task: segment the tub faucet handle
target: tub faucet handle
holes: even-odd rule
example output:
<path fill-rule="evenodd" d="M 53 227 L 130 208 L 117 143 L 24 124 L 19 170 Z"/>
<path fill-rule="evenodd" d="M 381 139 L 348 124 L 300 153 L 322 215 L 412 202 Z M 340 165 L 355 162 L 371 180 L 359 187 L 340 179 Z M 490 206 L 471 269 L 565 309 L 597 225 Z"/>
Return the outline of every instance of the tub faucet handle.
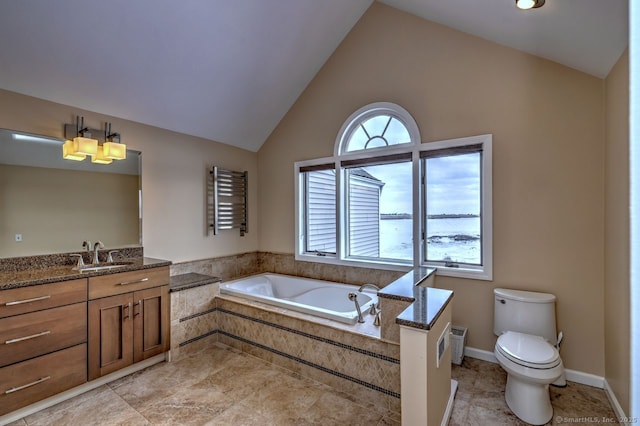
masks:
<path fill-rule="evenodd" d="M 378 311 L 374 319 L 373 325 L 375 326 L 379 326 L 381 325 L 381 321 L 380 317 L 381 315 L 381 311 Z"/>
<path fill-rule="evenodd" d="M 377 312 L 375 304 L 374 302 L 371 306 L 369 313 L 371 315 L 376 315 L 378 311 Z"/>

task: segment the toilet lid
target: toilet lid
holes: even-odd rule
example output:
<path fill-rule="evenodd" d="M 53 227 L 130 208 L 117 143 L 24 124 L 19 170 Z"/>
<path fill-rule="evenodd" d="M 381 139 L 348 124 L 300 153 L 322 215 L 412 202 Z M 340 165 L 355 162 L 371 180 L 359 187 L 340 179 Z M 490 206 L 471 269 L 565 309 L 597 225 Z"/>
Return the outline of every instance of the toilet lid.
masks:
<path fill-rule="evenodd" d="M 516 363 L 533 368 L 551 368 L 558 364 L 560 358 L 557 349 L 540 336 L 533 335 L 509 331 L 501 335 L 497 341 L 497 346 L 504 355 Z"/>

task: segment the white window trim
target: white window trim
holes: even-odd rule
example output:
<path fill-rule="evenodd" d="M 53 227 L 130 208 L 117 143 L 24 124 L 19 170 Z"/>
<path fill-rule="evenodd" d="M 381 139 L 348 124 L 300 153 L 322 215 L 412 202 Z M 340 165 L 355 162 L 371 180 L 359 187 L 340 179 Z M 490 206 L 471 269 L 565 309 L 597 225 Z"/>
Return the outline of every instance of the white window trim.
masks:
<path fill-rule="evenodd" d="M 355 153 L 367 153 L 366 157 L 371 157 L 373 153 L 381 151 L 385 152 L 393 147 L 405 147 L 418 144 L 421 139 L 417 124 L 411 115 L 407 110 L 396 104 L 387 102 L 377 102 L 365 106 L 359 109 L 349 116 L 340 129 L 334 147 L 334 157 L 345 156 Z M 406 126 L 408 132 L 412 143 L 396 145 L 392 145 L 388 147 L 370 148 L 365 150 L 353 151 L 350 153 L 343 153 L 344 147 L 353 132 L 361 123 L 370 117 L 384 114 L 393 116 Z"/>
<path fill-rule="evenodd" d="M 487 134 L 448 140 L 423 143 L 411 146 L 407 145 L 394 146 L 384 150 L 385 154 L 412 152 L 413 170 L 413 217 L 419 219 L 414 221 L 414 257 L 413 264 L 398 262 L 363 260 L 346 256 L 346 240 L 341 237 L 346 228 L 346 218 L 342 214 L 345 200 L 341 195 L 344 190 L 340 162 L 349 159 L 369 158 L 373 154 L 365 152 L 358 152 L 351 154 L 297 162 L 294 164 L 296 232 L 295 255 L 296 260 L 348 266 L 354 266 L 401 271 L 407 271 L 413 267 L 422 266 L 437 267 L 437 275 L 482 280 L 493 280 L 492 221 L 492 134 Z M 422 201 L 422 194 L 420 174 L 420 152 L 476 144 L 483 144 L 482 168 L 483 172 L 482 187 L 483 198 L 482 207 L 483 216 L 482 231 L 483 266 L 479 267 L 446 267 L 439 264 L 424 262 L 424 243 L 422 239 L 424 224 L 421 219 Z M 304 252 L 304 208 L 300 190 L 302 177 L 299 171 L 301 167 L 333 163 L 336 169 L 336 205 L 338 221 L 337 232 L 337 249 L 335 255 L 327 254 L 323 256 Z"/>
<path fill-rule="evenodd" d="M 482 280 L 493 280 L 492 231 L 492 135 L 488 134 L 447 140 L 420 143 L 419 131 L 417 125 L 410 114 L 400 106 L 390 103 L 380 102 L 365 106 L 352 114 L 345 122 L 341 128 L 334 146 L 334 156 L 296 162 L 294 166 L 295 198 L 295 260 L 346 266 L 355 266 L 400 271 L 409 271 L 412 267 L 425 266 L 437 267 L 437 275 Z M 420 178 L 422 165 L 419 152 L 477 144 L 483 144 L 482 169 L 482 234 L 483 266 L 448 267 L 424 261 L 424 224 L 421 216 L 423 197 Z M 344 190 L 346 191 L 341 161 L 360 159 L 404 153 L 412 152 L 413 186 L 413 231 L 414 249 L 413 262 L 380 261 L 347 257 L 347 238 L 343 238 L 347 224 Z M 301 195 L 302 186 L 300 168 L 331 163 L 335 165 L 336 175 L 336 240 L 336 254 L 326 254 L 305 253 L 304 199 Z M 341 154 L 343 145 L 348 139 L 355 124 L 373 115 L 390 114 L 398 118 L 406 125 L 413 142 L 409 143 L 357 151 Z"/>
<path fill-rule="evenodd" d="M 492 238 L 493 234 L 492 207 L 492 134 L 481 135 L 435 142 L 423 143 L 420 151 L 424 151 L 478 144 L 482 144 L 483 148 L 482 163 L 482 224 L 482 245 L 483 265 L 476 267 L 471 266 L 449 267 L 444 266 L 440 263 L 423 261 L 422 266 L 437 268 L 437 275 L 492 281 L 493 277 L 493 252 Z M 419 259 L 424 259 L 424 242 L 420 241 Z M 422 235 L 424 225 L 423 220 L 419 220 L 420 231 L 418 235 Z M 420 217 L 420 211 L 416 212 L 414 207 L 414 217 Z"/>

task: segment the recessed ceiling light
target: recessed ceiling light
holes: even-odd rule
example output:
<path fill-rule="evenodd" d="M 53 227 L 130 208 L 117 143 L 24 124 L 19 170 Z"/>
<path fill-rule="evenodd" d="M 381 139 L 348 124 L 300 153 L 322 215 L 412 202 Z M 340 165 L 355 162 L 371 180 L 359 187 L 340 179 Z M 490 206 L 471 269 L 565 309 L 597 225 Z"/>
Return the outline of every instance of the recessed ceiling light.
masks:
<path fill-rule="evenodd" d="M 545 0 L 515 0 L 516 4 L 516 5 L 519 9 L 528 10 L 526 9 L 538 8 L 544 5 L 545 4 Z"/>

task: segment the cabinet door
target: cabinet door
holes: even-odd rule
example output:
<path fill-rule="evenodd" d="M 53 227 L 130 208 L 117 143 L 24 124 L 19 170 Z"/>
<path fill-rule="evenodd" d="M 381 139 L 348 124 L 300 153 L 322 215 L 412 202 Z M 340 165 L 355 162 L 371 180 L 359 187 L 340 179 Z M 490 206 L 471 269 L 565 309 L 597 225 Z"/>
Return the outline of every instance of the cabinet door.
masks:
<path fill-rule="evenodd" d="M 169 341 L 170 337 L 169 326 L 170 322 L 169 317 L 169 293 L 168 286 L 162 286 L 134 292 L 134 362 L 138 362 L 153 356 L 163 353 L 169 349 Z"/>
<path fill-rule="evenodd" d="M 133 360 L 133 300 L 132 293 L 128 293 L 90 301 L 88 314 L 89 340 L 89 380 L 92 380 L 132 364 Z"/>

